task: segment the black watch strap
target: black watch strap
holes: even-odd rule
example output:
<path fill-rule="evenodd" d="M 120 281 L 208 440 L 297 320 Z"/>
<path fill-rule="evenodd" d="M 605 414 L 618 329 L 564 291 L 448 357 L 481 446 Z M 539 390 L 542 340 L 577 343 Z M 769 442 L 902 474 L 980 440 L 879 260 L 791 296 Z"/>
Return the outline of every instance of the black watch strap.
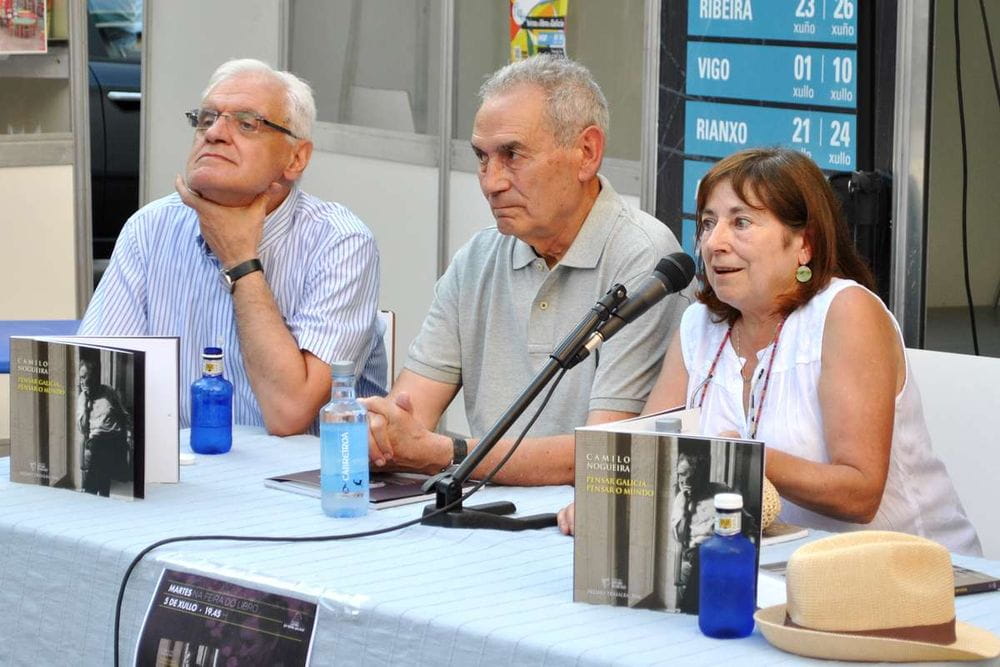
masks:
<path fill-rule="evenodd" d="M 259 258 L 252 258 L 236 265 L 229 269 L 223 269 L 221 273 L 224 281 L 228 287 L 231 294 L 235 289 L 235 284 L 237 280 L 251 273 L 263 270 L 263 266 Z"/>
<path fill-rule="evenodd" d="M 452 465 L 457 465 L 462 463 L 468 455 L 468 444 L 466 440 L 456 437 L 452 437 L 453 447 L 453 454 Z"/>

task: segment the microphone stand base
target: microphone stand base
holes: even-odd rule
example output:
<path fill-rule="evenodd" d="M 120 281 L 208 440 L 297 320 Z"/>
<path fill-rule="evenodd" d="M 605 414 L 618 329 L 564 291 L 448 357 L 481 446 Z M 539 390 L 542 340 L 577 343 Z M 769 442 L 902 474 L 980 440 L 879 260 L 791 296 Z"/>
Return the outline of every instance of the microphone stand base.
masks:
<path fill-rule="evenodd" d="M 515 504 L 505 501 L 500 501 L 433 514 L 437 509 L 435 505 L 425 505 L 424 510 L 424 518 L 420 521 L 424 525 L 428 525 L 449 528 L 481 528 L 511 531 L 518 531 L 553 527 L 557 525 L 555 514 L 543 514 L 524 517 L 516 517 L 504 516 L 516 512 Z"/>

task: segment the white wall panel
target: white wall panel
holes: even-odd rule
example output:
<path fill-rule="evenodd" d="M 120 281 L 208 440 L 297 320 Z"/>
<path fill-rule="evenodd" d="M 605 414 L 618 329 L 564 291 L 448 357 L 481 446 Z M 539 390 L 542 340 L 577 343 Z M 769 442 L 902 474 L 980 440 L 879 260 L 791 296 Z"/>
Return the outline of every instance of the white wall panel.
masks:
<path fill-rule="evenodd" d="M 437 168 L 411 165 L 316 151 L 303 180 L 303 189 L 314 195 L 345 204 L 371 228 L 378 242 L 381 258 L 381 307 L 395 311 L 397 316 L 396 372 L 400 371 L 405 362 L 408 345 L 418 331 L 431 301 L 436 276 L 437 200 Z"/>
<path fill-rule="evenodd" d="M 480 188 L 476 174 L 465 172 L 453 171 L 451 175 L 449 204 L 450 208 L 449 216 L 448 245 L 450 257 L 477 232 L 487 227 L 495 226 L 495 221 Z"/>
<path fill-rule="evenodd" d="M 76 319 L 76 259 L 75 255 L 73 169 L 71 165 L 47 166 L 0 168 L 0 196 L 4 213 L 0 215 L 0 280 L 5 288 L 0 291 L 0 319 Z M 0 439 L 9 438 L 9 375 L 0 375 Z"/>
<path fill-rule="evenodd" d="M 144 151 L 141 180 L 146 202 L 173 192 L 174 176 L 183 171 L 193 134 L 182 113 L 197 106 L 208 78 L 218 65 L 231 58 L 253 57 L 275 65 L 280 61 L 282 3 L 271 0 L 214 0 L 210 3 L 199 0 L 155 0 L 146 3 L 147 23 L 143 110 Z"/>
<path fill-rule="evenodd" d="M 76 319 L 76 262 L 74 228 L 74 194 L 73 167 L 69 165 L 0 168 L 0 200 L 4 212 L 0 214 L 0 278 L 4 287 L 0 292 L 0 319 Z"/>

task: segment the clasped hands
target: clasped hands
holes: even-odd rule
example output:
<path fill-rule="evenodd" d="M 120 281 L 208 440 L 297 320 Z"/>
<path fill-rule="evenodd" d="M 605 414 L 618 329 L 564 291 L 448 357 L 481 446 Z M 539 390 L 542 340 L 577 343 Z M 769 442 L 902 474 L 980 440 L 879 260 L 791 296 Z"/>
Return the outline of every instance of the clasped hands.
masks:
<path fill-rule="evenodd" d="M 450 438 L 433 432 L 424 426 L 414 414 L 412 402 L 408 393 L 402 392 L 394 396 L 359 399 L 368 411 L 369 437 L 369 457 L 375 469 L 419 471 L 428 474 L 436 474 L 449 464 L 452 458 L 452 444 Z"/>

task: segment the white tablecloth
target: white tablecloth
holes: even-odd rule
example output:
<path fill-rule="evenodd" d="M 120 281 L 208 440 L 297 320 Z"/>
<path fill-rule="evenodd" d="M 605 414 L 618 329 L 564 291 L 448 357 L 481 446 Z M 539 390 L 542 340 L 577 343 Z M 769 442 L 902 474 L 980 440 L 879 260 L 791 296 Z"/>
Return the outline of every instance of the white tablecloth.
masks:
<path fill-rule="evenodd" d="M 312 665 L 442 665 L 761 664 L 808 661 L 772 648 L 757 631 L 747 640 L 711 640 L 698 633 L 697 617 L 572 603 L 572 541 L 553 528 L 519 533 L 446 529 L 418 526 L 385 535 L 341 542 L 290 544 L 203 542 L 166 545 L 146 557 L 133 574 L 124 600 L 121 648 L 128 665 L 153 591 L 164 566 L 317 598 L 320 602 Z M 195 465 L 182 468 L 180 485 L 147 486 L 147 499 L 129 502 L 73 492 L 9 483 L 9 460 L 0 461 L 0 665 L 111 665 L 114 607 L 119 581 L 130 560 L 146 545 L 163 538 L 190 534 L 323 535 L 385 526 L 420 515 L 421 504 L 383 510 L 355 520 L 331 519 L 323 515 L 316 499 L 263 487 L 266 476 L 318 467 L 318 440 L 312 437 L 270 438 L 257 429 L 239 428 L 233 450 L 224 456 L 199 457 Z M 522 515 L 556 510 L 572 498 L 571 487 L 513 488 L 486 488 L 473 501 L 513 500 Z M 957 598 L 958 618 L 1000 633 L 1000 592 Z M 785 560 L 800 542 L 765 548 L 763 561 Z M 1000 562 L 956 557 L 960 563 L 1000 576 Z"/>

